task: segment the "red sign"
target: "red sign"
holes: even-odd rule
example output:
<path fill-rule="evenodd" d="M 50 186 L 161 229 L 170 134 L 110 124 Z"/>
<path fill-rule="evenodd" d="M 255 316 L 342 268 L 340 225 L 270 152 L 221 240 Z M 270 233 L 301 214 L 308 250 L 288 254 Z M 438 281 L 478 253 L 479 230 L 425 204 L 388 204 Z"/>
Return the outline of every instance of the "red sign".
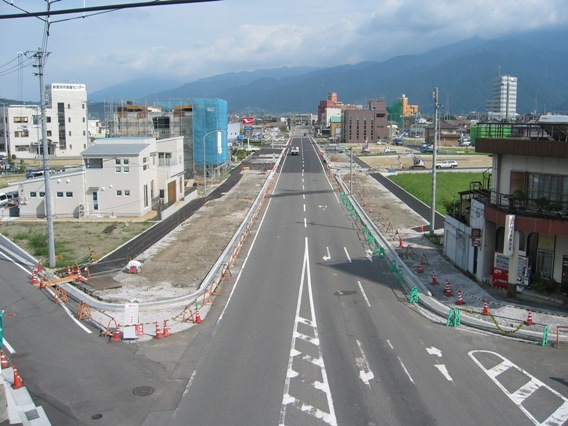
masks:
<path fill-rule="evenodd" d="M 254 118 L 252 117 L 243 117 L 242 120 L 242 124 L 245 125 L 253 125 L 254 123 Z"/>

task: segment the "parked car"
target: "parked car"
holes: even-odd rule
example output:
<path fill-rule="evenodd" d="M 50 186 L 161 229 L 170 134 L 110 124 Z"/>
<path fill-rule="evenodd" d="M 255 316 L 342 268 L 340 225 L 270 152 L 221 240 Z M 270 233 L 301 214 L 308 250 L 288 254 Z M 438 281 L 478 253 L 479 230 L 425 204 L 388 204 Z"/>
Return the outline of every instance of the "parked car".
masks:
<path fill-rule="evenodd" d="M 387 154 L 395 154 L 397 153 L 396 149 L 395 149 L 391 147 L 387 146 L 384 151 Z"/>
<path fill-rule="evenodd" d="M 444 161 L 436 163 L 436 168 L 439 169 L 448 169 L 448 168 L 452 169 L 458 167 L 458 164 L 456 160 L 444 160 Z"/>

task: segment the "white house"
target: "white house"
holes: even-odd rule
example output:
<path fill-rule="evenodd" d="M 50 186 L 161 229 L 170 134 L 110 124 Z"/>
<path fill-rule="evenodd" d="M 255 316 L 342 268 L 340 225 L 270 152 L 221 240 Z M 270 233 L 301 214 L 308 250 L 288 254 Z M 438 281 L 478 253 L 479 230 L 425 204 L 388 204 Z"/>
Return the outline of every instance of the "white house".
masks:
<path fill-rule="evenodd" d="M 159 140 L 148 138 L 121 138 L 101 139 L 81 153 L 84 163 L 83 167 L 50 175 L 50 184 L 53 215 L 57 217 L 141 217 L 151 212 L 153 205 L 159 203 L 170 204 L 182 199 L 184 195 L 183 160 L 183 136 Z M 19 182 L 20 202 L 20 217 L 45 217 L 45 182 L 43 176 Z"/>

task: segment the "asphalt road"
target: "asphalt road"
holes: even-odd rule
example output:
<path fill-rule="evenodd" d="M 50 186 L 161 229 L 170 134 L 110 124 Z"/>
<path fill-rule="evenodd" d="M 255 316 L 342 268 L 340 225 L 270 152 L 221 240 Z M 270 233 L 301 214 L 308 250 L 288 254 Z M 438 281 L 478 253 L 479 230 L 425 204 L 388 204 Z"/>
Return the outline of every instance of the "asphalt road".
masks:
<path fill-rule="evenodd" d="M 69 317 L 61 305 L 55 305 L 41 291 L 29 285 L 27 272 L 3 257 L 0 279 L 0 308 L 12 314 L 4 320 L 6 338 L 17 351 L 12 355 L 37 405 L 43 405 L 53 424 L 118 425 L 368 425 L 541 424 L 554 413 L 568 416 L 568 408 L 565 351 L 448 327 L 424 315 L 415 304 L 409 304 L 384 261 L 370 256 L 357 227 L 339 199 L 308 137 L 295 137 L 291 143 L 300 147 L 300 155 L 287 157 L 274 192 L 239 261 L 239 270 L 202 325 L 167 339 L 137 344 L 113 343 L 89 333 Z"/>

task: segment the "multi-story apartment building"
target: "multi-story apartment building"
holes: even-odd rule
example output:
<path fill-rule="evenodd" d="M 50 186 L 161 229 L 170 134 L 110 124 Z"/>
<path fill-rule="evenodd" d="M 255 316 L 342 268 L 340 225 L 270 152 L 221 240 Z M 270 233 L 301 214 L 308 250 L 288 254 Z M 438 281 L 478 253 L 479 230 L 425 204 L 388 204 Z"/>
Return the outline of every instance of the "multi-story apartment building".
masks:
<path fill-rule="evenodd" d="M 368 109 L 344 110 L 343 114 L 342 137 L 342 141 L 348 143 L 375 143 L 379 140 L 383 140 L 387 139 L 389 135 L 386 105 L 385 100 L 373 100 L 369 102 Z"/>
<path fill-rule="evenodd" d="M 562 285 L 563 291 L 568 291 L 568 116 L 543 116 L 535 123 L 484 123 L 482 135 L 499 135 L 477 137 L 475 151 L 492 154 L 492 173 L 486 173 L 484 182 L 473 182 L 470 190 L 460 193 L 461 200 L 458 209 L 446 218 L 444 251 L 459 267 L 472 273 L 480 280 L 488 276 L 497 285 L 525 285 L 536 280 L 553 280 Z"/>
<path fill-rule="evenodd" d="M 486 108 L 489 120 L 514 120 L 516 116 L 517 86 L 517 77 L 506 75 L 499 75 L 493 82 L 493 94 L 492 99 L 486 101 Z"/>
<path fill-rule="evenodd" d="M 82 84 L 70 84 L 54 83 L 46 86 L 46 122 L 48 155 L 56 157 L 80 157 L 80 153 L 88 147 L 87 98 L 86 86 Z M 0 148 L 0 152 L 21 159 L 32 159 L 43 155 L 43 143 L 40 107 L 35 105 L 10 105 L 0 110 L 0 131 L 4 138 Z"/>

